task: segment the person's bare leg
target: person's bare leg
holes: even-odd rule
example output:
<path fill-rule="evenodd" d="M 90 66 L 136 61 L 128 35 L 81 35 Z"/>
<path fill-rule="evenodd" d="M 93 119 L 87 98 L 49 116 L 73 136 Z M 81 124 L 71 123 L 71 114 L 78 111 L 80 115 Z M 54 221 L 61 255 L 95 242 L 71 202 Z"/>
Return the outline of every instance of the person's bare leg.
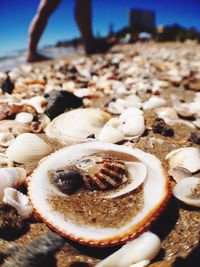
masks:
<path fill-rule="evenodd" d="M 48 20 L 48 19 L 53 12 L 57 7 L 61 0 L 41 0 L 36 14 L 31 23 L 29 33 L 29 41 L 27 59 L 28 62 L 32 62 L 45 60 L 50 59 L 46 57 L 37 53 L 37 46 L 43 32 L 47 24 Z"/>
<path fill-rule="evenodd" d="M 76 0 L 75 15 L 76 21 L 82 36 L 86 51 L 92 47 L 94 40 L 93 34 L 92 31 L 92 23 L 91 4 L 91 0 Z"/>
<path fill-rule="evenodd" d="M 85 48 L 86 54 L 102 53 L 106 52 L 110 47 L 110 45 L 104 40 L 95 39 L 93 35 L 92 28 L 92 17 L 91 4 L 91 0 L 76 0 L 75 15 L 76 21 L 82 36 Z"/>

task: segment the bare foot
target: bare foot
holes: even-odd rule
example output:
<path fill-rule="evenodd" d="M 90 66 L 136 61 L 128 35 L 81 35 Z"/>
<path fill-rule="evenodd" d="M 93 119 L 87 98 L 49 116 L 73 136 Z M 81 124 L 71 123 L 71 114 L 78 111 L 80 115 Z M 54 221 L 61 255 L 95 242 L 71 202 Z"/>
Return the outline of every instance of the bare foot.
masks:
<path fill-rule="evenodd" d="M 110 43 L 109 44 L 106 40 L 102 39 L 94 39 L 94 40 L 85 45 L 85 50 L 87 55 L 97 54 L 100 53 L 104 53 L 108 51 L 114 44 Z"/>
<path fill-rule="evenodd" d="M 32 53 L 28 54 L 27 58 L 27 62 L 31 63 L 32 61 L 32 63 L 35 62 L 45 61 L 52 60 L 52 58 L 44 56 L 44 55 L 37 53 Z"/>

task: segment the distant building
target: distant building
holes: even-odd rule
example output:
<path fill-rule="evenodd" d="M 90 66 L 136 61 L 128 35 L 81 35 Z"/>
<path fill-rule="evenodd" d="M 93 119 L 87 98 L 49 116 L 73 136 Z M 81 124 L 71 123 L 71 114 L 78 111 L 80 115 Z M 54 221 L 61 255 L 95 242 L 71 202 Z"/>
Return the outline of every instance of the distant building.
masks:
<path fill-rule="evenodd" d="M 154 33 L 155 29 L 155 12 L 150 10 L 134 9 L 130 10 L 129 11 L 129 26 L 133 32 L 143 32 Z"/>

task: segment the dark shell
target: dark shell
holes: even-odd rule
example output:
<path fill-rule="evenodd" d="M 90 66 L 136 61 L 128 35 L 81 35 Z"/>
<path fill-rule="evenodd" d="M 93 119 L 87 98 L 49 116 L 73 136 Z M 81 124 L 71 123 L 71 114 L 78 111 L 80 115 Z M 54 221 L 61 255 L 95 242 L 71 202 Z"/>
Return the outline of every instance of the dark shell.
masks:
<path fill-rule="evenodd" d="M 67 109 L 76 108 L 82 106 L 82 99 L 69 92 L 68 92 L 61 90 L 60 91 L 52 90 L 49 94 L 44 97 L 46 97 L 48 102 L 47 107 L 45 112 L 47 116 L 51 119 L 52 119 L 61 114 Z"/>
<path fill-rule="evenodd" d="M 75 170 L 61 169 L 62 170 L 56 170 L 52 172 L 52 176 L 51 177 L 52 181 L 60 191 L 66 194 L 70 194 L 69 195 L 74 193 L 81 187 L 82 183 L 82 178 L 79 172 Z"/>
<path fill-rule="evenodd" d="M 7 77 L 3 83 L 2 86 L 2 90 L 4 93 L 8 93 L 11 94 L 14 88 L 14 84 L 11 80 L 8 74 Z"/>
<path fill-rule="evenodd" d="M 125 182 L 126 174 L 126 168 L 125 163 L 116 158 L 111 157 L 91 156 L 87 156 L 78 161 L 76 165 L 77 169 L 79 169 L 80 172 L 83 177 L 84 183 L 86 188 L 92 190 L 96 189 L 103 190 L 116 187 L 120 185 Z"/>

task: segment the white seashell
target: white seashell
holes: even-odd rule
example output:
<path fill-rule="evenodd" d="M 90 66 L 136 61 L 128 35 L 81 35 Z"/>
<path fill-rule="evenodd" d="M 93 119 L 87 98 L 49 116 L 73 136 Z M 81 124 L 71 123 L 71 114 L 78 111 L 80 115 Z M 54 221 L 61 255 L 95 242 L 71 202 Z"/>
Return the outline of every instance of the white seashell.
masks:
<path fill-rule="evenodd" d="M 152 96 L 152 97 L 147 100 L 147 101 L 143 103 L 143 108 L 144 110 L 148 109 L 152 109 L 160 107 L 166 104 L 166 100 L 163 98 L 155 96 Z"/>
<path fill-rule="evenodd" d="M 124 135 L 120 132 L 121 131 L 111 126 L 109 126 L 105 125 L 101 130 L 98 136 L 98 140 L 111 143 L 116 143 L 123 140 L 124 139 Z"/>
<path fill-rule="evenodd" d="M 178 167 L 182 167 L 190 171 L 191 173 L 196 172 L 199 170 L 200 170 L 200 151 L 198 148 L 192 147 L 184 147 L 186 148 L 182 148 L 174 150 L 167 154 L 166 158 L 164 159 L 168 160 L 169 166 L 172 168 Z"/>
<path fill-rule="evenodd" d="M 167 119 L 168 120 L 174 120 L 178 119 L 178 116 L 176 112 L 173 108 L 169 107 L 162 107 L 155 109 L 155 112 L 159 118 L 161 118 L 165 120 Z M 165 122 L 167 123 L 166 120 Z"/>
<path fill-rule="evenodd" d="M 130 265 L 129 267 L 145 267 L 149 265 L 150 263 L 150 261 L 148 260 L 145 260 L 141 261 L 135 264 Z"/>
<path fill-rule="evenodd" d="M 127 137 L 131 137 L 136 138 L 140 136 L 144 133 L 145 129 L 144 119 L 143 112 L 139 109 L 135 107 L 132 107 L 127 109 L 120 115 L 119 119 L 121 126 L 120 124 L 120 128 L 123 134 Z"/>
<path fill-rule="evenodd" d="M 20 192 L 13 188 L 9 188 L 9 187 L 4 190 L 4 195 L 3 202 L 10 205 L 16 209 L 19 215 L 21 215 L 24 219 L 29 218 L 33 210 L 32 205 L 30 205 L 28 197 Z"/>
<path fill-rule="evenodd" d="M 173 193 L 175 197 L 187 204 L 192 206 L 199 207 L 200 207 L 200 178 L 198 177 L 186 177 L 177 183 L 173 190 Z M 197 191 L 198 197 L 191 197 L 192 194 L 193 196 L 193 191 L 195 187 L 197 187 L 198 185 Z"/>
<path fill-rule="evenodd" d="M 0 145 L 4 147 L 8 147 L 14 140 L 15 138 L 13 134 L 8 132 L 3 132 L 1 133 L 0 134 Z"/>
<path fill-rule="evenodd" d="M 108 112 L 112 113 L 110 114 L 114 114 L 118 115 L 116 114 L 121 114 L 124 110 L 123 104 L 122 106 L 120 103 L 114 102 L 110 102 L 108 105 L 108 109 L 107 107 Z"/>
<path fill-rule="evenodd" d="M 39 113 L 44 113 L 46 106 L 47 102 L 46 98 L 45 98 L 41 96 L 35 96 L 27 100 L 25 100 L 21 103 L 26 104 L 27 104 L 35 108 L 35 110 Z"/>
<path fill-rule="evenodd" d="M 3 196 L 4 189 L 8 187 L 15 187 L 15 188 L 19 187 L 19 185 L 23 184 L 26 179 L 26 171 L 22 168 L 9 167 L 7 168 L 1 168 L 0 171 L 0 200 L 2 200 Z"/>
<path fill-rule="evenodd" d="M 6 152 L 6 155 L 12 160 L 19 163 L 24 163 L 36 160 L 38 160 L 52 152 L 52 148 L 44 141 L 41 138 L 34 134 L 29 133 L 25 133 L 17 136 L 17 137 L 8 148 Z"/>
<path fill-rule="evenodd" d="M 174 168 L 170 168 L 168 172 L 170 176 L 174 177 L 173 178 L 176 182 L 177 183 L 181 180 L 186 177 L 192 176 L 192 173 L 186 169 L 182 167 L 178 167 Z"/>
<path fill-rule="evenodd" d="M 150 232 L 146 232 L 134 240 L 129 242 L 123 246 L 119 250 L 112 254 L 102 261 L 95 266 L 98 267 L 127 267 L 131 265 L 132 264 L 140 262 L 144 260 L 152 260 L 156 255 L 159 251 L 161 247 L 161 243 L 160 240 L 157 235 L 154 234 Z"/>
<path fill-rule="evenodd" d="M 7 167 L 12 167 L 14 165 L 13 161 L 8 158 L 5 154 L 1 153 L 0 154 L 0 168 Z"/>
<path fill-rule="evenodd" d="M 75 141 L 84 141 L 90 135 L 94 133 L 97 137 L 104 124 L 110 119 L 111 115 L 98 109 L 90 108 L 85 109 L 76 109 L 62 114 L 57 117 L 46 127 L 45 131 L 47 136 L 56 140 L 61 143 L 67 143 Z"/>
<path fill-rule="evenodd" d="M 125 194 L 129 193 L 137 188 L 143 183 L 145 179 L 147 174 L 147 170 L 146 166 L 142 163 L 136 162 L 126 162 L 127 171 L 128 171 L 131 182 L 124 188 L 123 188 L 117 192 L 107 195 L 103 198 L 107 198 L 106 199 L 119 197 Z"/>
<path fill-rule="evenodd" d="M 26 112 L 21 112 L 17 114 L 15 118 L 16 121 L 23 123 L 30 123 L 33 119 L 33 114 Z"/>
<path fill-rule="evenodd" d="M 194 115 L 194 111 L 193 113 L 190 109 L 190 104 L 188 103 L 182 103 L 182 102 L 178 100 L 177 96 L 173 95 L 172 96 L 172 101 L 173 107 L 180 116 L 188 118 L 186 117 L 190 117 Z"/>

